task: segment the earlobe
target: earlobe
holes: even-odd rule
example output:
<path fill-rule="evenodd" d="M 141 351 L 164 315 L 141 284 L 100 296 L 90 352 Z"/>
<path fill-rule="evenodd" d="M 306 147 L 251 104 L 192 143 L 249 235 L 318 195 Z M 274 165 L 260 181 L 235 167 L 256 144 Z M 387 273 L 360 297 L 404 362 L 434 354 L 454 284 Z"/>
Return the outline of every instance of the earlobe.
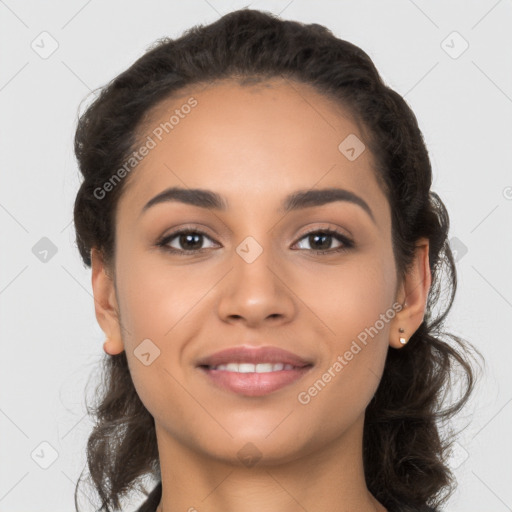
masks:
<path fill-rule="evenodd" d="M 113 278 L 109 273 L 104 261 L 102 253 L 96 248 L 91 249 L 92 284 L 94 299 L 95 313 L 98 323 L 103 331 L 107 335 L 107 339 L 104 343 L 103 348 L 105 352 L 111 355 L 115 355 L 123 351 L 124 347 L 122 341 L 118 309 Z"/>
<path fill-rule="evenodd" d="M 390 345 L 394 348 L 400 348 L 404 346 L 419 327 L 423 321 L 425 313 L 431 282 L 431 275 L 429 263 L 429 241 L 425 237 L 417 241 L 414 259 L 408 271 L 400 288 L 397 300 L 404 306 L 396 315 L 391 325 L 390 338 Z"/>
<path fill-rule="evenodd" d="M 110 338 L 107 338 L 103 344 L 103 348 L 104 352 L 110 355 L 116 355 L 120 353 L 124 350 L 122 343 L 119 342 Z"/>

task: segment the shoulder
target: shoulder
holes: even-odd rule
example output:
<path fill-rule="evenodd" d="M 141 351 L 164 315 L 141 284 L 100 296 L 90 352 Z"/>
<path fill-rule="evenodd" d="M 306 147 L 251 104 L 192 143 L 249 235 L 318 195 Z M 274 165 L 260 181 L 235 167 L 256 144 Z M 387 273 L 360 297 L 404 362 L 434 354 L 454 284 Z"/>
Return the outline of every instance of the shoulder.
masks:
<path fill-rule="evenodd" d="M 156 512 L 156 509 L 161 499 L 162 489 L 162 484 L 160 481 L 151 492 L 148 496 L 146 500 L 135 512 Z"/>

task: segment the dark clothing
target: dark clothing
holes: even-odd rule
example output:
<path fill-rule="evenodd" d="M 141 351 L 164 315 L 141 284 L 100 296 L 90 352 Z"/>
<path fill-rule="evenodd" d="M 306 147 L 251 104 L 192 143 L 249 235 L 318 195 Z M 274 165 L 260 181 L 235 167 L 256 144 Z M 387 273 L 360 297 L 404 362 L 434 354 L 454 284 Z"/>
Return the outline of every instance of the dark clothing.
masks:
<path fill-rule="evenodd" d="M 160 481 L 157 485 L 149 495 L 146 501 L 142 505 L 136 512 L 156 512 L 156 509 L 161 499 L 162 491 L 162 485 Z M 432 508 L 428 507 L 424 507 L 417 511 L 420 512 L 438 512 Z M 389 510 L 389 512 L 401 512 L 399 511 L 393 511 Z"/>
<path fill-rule="evenodd" d="M 136 512 L 156 512 L 157 507 L 160 502 L 162 493 L 162 485 L 160 481 L 153 490 L 148 496 L 146 500 Z"/>

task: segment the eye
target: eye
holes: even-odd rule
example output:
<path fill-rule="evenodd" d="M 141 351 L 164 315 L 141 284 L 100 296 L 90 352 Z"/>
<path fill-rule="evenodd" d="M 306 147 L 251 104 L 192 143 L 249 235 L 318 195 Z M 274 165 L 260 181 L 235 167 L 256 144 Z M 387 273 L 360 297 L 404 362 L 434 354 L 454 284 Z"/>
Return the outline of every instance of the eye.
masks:
<path fill-rule="evenodd" d="M 160 240 L 157 245 L 172 253 L 184 255 L 200 252 L 210 247 L 201 247 L 205 238 L 211 241 L 211 238 L 201 230 L 185 228 L 167 235 Z"/>
<path fill-rule="evenodd" d="M 341 233 L 336 230 L 330 229 L 319 229 L 309 232 L 299 240 L 306 240 L 311 248 L 310 250 L 317 254 L 336 253 L 348 250 L 354 247 L 354 243 Z M 333 239 L 341 242 L 341 246 L 334 248 L 330 247 L 332 243 Z"/>
<path fill-rule="evenodd" d="M 205 232 L 195 228 L 183 228 L 163 237 L 156 245 L 171 253 L 184 256 L 200 253 L 217 245 Z M 317 254 L 327 254 L 337 253 L 348 250 L 354 247 L 354 243 L 344 235 L 336 230 L 332 229 L 317 229 L 304 234 L 295 245 L 302 244 L 301 240 L 306 240 L 310 247 L 305 249 Z M 213 243 L 207 247 L 203 246 L 205 239 Z M 338 242 L 338 247 L 333 248 L 331 247 L 333 240 Z"/>

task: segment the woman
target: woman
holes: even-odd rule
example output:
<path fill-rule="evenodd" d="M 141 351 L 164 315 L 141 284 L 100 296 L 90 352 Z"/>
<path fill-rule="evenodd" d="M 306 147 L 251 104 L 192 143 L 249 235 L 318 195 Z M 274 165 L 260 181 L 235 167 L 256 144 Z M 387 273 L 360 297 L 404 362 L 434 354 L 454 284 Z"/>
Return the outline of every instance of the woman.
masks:
<path fill-rule="evenodd" d="M 104 387 L 92 412 L 98 420 L 87 445 L 89 471 L 104 510 L 120 510 L 122 498 L 149 474 L 159 482 L 139 511 L 316 511 L 424 511 L 437 509 L 453 493 L 454 479 L 446 460 L 452 439 L 441 437 L 439 427 L 465 404 L 475 383 L 465 342 L 441 330 L 456 287 L 455 266 L 447 239 L 449 219 L 440 197 L 430 190 L 432 175 L 428 154 L 414 114 L 401 97 L 383 83 L 368 54 L 320 26 L 280 20 L 271 14 L 245 9 L 228 14 L 211 25 L 194 27 L 177 40 L 164 39 L 109 84 L 78 121 L 75 149 L 84 180 L 77 195 L 74 214 L 78 248 L 85 264 L 91 267 L 96 317 L 107 337 Z M 455 364 L 465 377 L 462 397 L 450 405 L 441 400 Z M 441 272 L 448 273 L 449 302 L 440 310 Z"/>

